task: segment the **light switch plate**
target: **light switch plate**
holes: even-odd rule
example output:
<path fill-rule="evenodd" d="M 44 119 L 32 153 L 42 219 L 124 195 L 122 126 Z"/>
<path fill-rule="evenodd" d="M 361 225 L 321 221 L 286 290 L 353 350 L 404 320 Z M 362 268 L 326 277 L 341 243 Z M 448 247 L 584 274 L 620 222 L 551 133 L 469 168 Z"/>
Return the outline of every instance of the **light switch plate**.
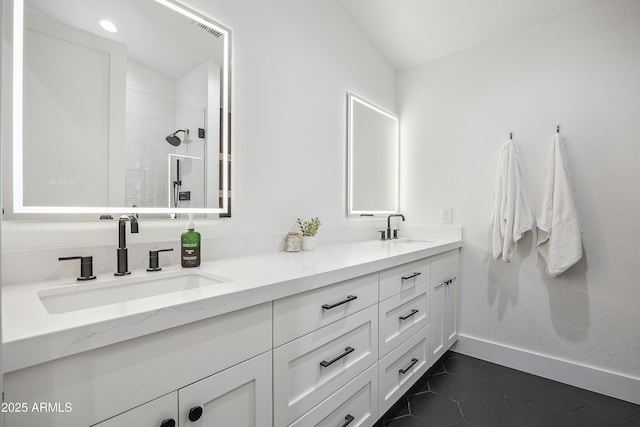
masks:
<path fill-rule="evenodd" d="M 443 208 L 442 215 L 442 223 L 445 224 L 451 224 L 452 222 L 453 215 L 452 208 Z"/>

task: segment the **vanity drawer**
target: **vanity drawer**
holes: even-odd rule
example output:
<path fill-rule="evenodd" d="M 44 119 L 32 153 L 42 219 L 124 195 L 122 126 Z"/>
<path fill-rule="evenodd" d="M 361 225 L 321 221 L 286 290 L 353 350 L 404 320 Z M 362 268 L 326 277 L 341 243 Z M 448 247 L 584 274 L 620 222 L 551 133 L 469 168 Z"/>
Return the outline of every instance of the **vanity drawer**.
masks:
<path fill-rule="evenodd" d="M 341 426 L 351 420 L 348 425 L 362 427 L 372 426 L 378 418 L 378 376 L 377 365 L 373 365 L 349 383 L 290 425 L 290 427 L 332 427 Z"/>
<path fill-rule="evenodd" d="M 380 357 L 384 356 L 421 329 L 428 325 L 430 320 L 429 315 L 430 304 L 429 303 L 429 283 L 425 282 L 418 285 L 390 298 L 380 302 L 379 307 L 379 351 Z"/>
<path fill-rule="evenodd" d="M 429 259 L 427 258 L 398 266 L 381 272 L 380 277 L 379 292 L 381 301 L 424 282 L 428 281 L 430 277 L 430 266 Z"/>
<path fill-rule="evenodd" d="M 274 301 L 274 331 L 273 345 L 276 347 L 329 324 L 372 305 L 378 302 L 378 274 L 375 273 L 284 298 Z"/>
<path fill-rule="evenodd" d="M 429 325 L 414 335 L 378 362 L 380 383 L 379 404 L 379 410 L 382 415 L 429 369 L 429 347 L 428 343 L 429 331 Z"/>
<path fill-rule="evenodd" d="M 436 255 L 431 258 L 431 278 L 437 278 L 444 275 L 456 275 L 458 271 L 459 259 L 459 249 L 455 249 L 450 251 Z"/>
<path fill-rule="evenodd" d="M 274 426 L 286 426 L 308 411 L 345 385 L 378 360 L 378 353 L 378 315 L 376 306 L 371 306 L 339 321 L 333 323 L 293 341 L 274 349 Z"/>

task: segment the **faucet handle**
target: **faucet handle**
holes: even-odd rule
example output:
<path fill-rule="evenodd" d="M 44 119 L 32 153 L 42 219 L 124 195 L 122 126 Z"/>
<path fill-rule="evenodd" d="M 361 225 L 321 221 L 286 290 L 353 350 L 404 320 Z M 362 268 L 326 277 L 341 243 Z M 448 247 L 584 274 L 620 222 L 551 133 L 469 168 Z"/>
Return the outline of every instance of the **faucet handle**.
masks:
<path fill-rule="evenodd" d="M 97 277 L 93 273 L 92 256 L 73 256 L 71 257 L 59 257 L 58 260 L 61 261 L 80 259 L 81 265 L 81 269 L 80 276 L 76 277 L 78 281 L 85 281 L 94 279 Z"/>
<path fill-rule="evenodd" d="M 385 230 L 382 230 L 378 231 L 380 234 L 380 240 L 386 240 L 385 233 L 386 233 Z"/>
<path fill-rule="evenodd" d="M 151 250 L 149 252 L 149 268 L 146 270 L 150 272 L 155 271 L 160 271 L 162 267 L 159 267 L 159 252 L 162 252 L 173 251 L 173 248 L 167 248 L 169 249 Z"/>
<path fill-rule="evenodd" d="M 394 229 L 393 232 L 393 239 L 398 239 L 398 233 L 399 229 Z"/>

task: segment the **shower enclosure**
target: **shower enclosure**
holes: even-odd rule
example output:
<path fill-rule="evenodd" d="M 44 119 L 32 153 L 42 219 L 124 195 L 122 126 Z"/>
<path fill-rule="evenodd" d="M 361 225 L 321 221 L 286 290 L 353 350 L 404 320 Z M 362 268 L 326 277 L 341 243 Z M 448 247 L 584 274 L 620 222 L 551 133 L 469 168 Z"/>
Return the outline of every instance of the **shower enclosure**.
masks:
<path fill-rule="evenodd" d="M 187 91 L 179 91 L 182 86 L 157 74 L 154 81 L 159 81 L 155 93 L 128 86 L 127 97 L 129 106 L 127 115 L 126 170 L 126 202 L 128 206 L 184 208 L 199 208 L 206 207 L 206 186 L 207 150 L 207 131 L 206 108 L 198 104 L 198 99 L 192 99 Z M 130 63 L 130 67 L 143 68 L 142 64 Z M 145 108 L 131 108 L 141 104 Z M 152 71 L 144 70 L 147 74 Z"/>

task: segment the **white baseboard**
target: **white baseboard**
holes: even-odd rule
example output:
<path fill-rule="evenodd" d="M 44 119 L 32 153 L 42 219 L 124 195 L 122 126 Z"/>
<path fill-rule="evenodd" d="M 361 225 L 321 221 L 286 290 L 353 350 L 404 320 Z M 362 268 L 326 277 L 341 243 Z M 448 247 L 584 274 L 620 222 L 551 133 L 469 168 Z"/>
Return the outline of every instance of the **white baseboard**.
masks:
<path fill-rule="evenodd" d="M 489 341 L 474 337 L 459 334 L 459 339 L 452 349 L 456 352 L 529 373 L 634 403 L 640 405 L 640 378 L 636 378 L 626 375 L 568 361 Z"/>

